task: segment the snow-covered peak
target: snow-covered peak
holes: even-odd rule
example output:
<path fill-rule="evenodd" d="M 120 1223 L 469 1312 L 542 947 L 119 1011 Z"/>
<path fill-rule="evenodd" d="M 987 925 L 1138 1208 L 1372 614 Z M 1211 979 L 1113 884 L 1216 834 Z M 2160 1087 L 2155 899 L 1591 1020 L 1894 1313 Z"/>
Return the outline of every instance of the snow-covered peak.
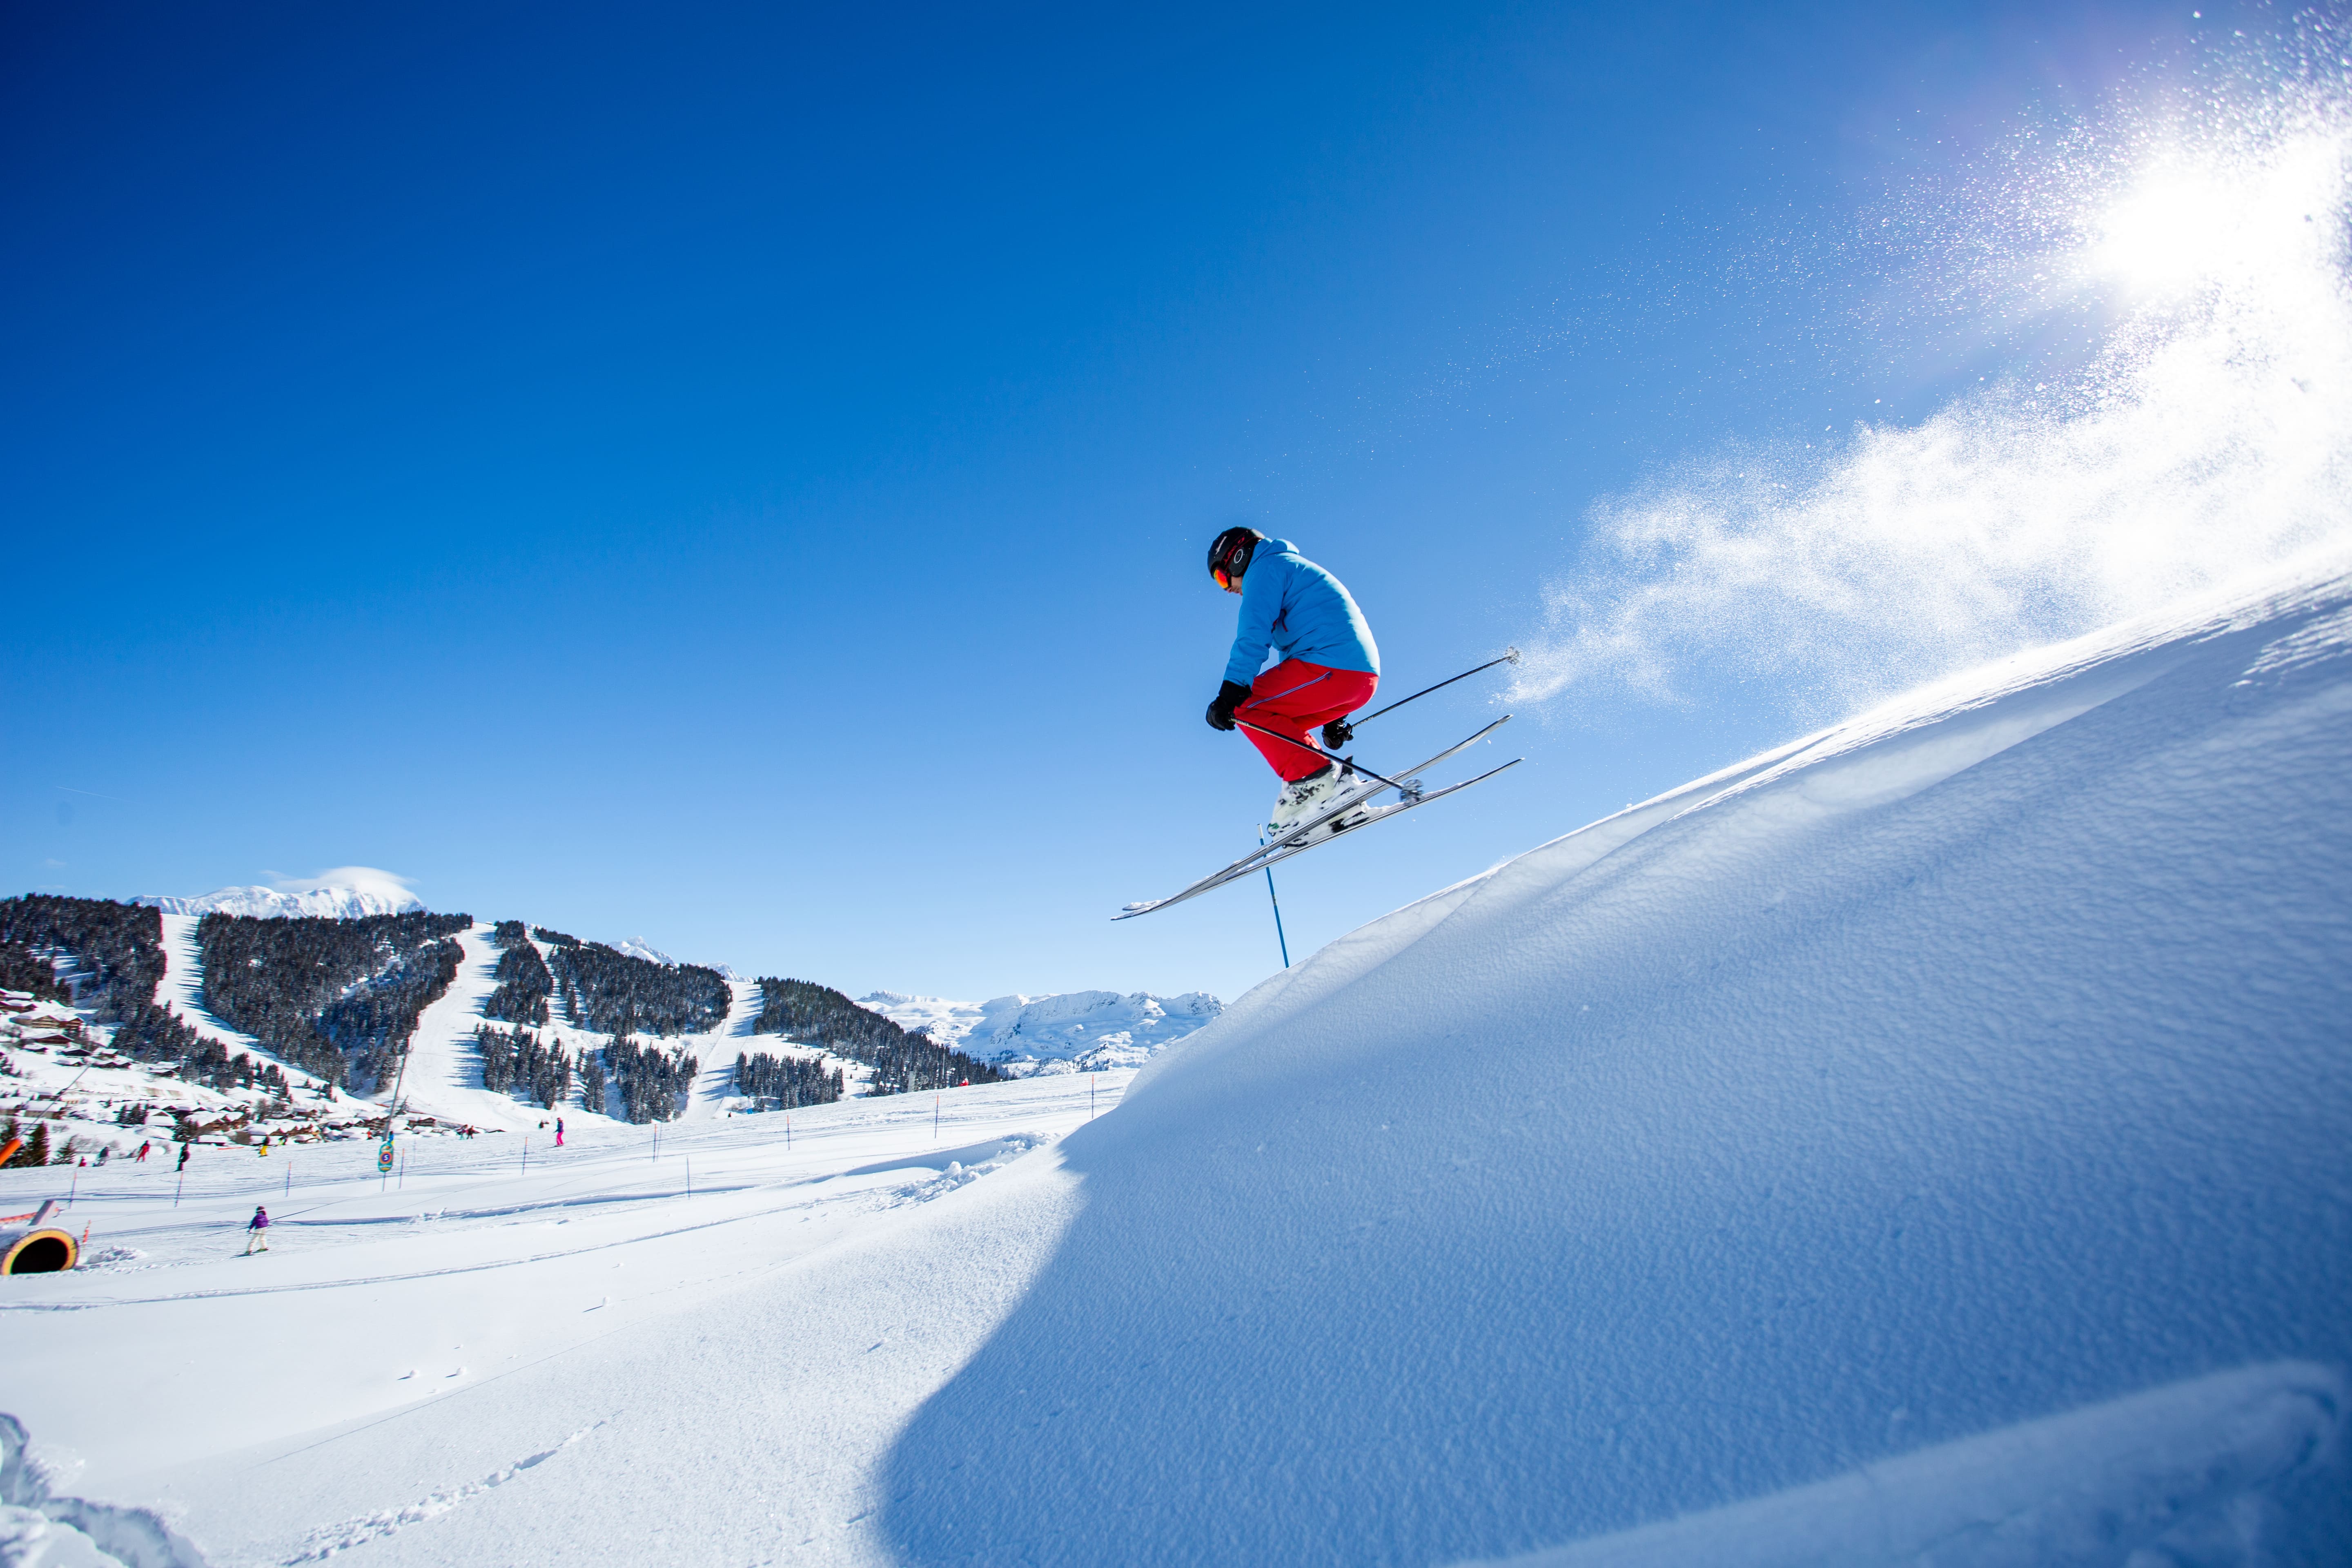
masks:
<path fill-rule="evenodd" d="M 977 1003 L 878 990 L 860 999 L 861 1005 L 980 1059 L 1016 1069 L 1052 1070 L 1055 1066 L 1133 1066 L 1212 1021 L 1223 1010 L 1219 998 L 1202 991 L 1166 997 L 1152 994 L 1087 991 L 1033 996 L 1015 994 Z"/>
<path fill-rule="evenodd" d="M 614 951 L 625 956 L 633 957 L 668 966 L 675 966 L 679 962 L 668 954 L 652 947 L 640 936 L 633 936 L 610 944 Z"/>
<path fill-rule="evenodd" d="M 172 914 L 199 914 L 216 912 L 256 917 L 295 917 L 352 918 L 421 910 L 425 907 L 421 900 L 395 883 L 385 882 L 364 886 L 329 886 L 293 891 L 258 886 L 227 887 L 199 897 L 149 896 L 133 900 Z"/>

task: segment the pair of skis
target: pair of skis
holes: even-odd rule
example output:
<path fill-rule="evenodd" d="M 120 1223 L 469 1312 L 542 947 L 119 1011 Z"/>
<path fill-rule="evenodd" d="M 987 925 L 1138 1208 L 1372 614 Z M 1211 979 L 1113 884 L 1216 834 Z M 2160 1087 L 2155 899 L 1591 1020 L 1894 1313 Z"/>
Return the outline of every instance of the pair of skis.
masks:
<path fill-rule="evenodd" d="M 1330 842 L 1336 838 L 1484 782 L 1524 759 L 1516 758 L 1467 780 L 1435 789 L 1425 789 L 1416 775 L 1490 736 L 1510 719 L 1507 714 L 1468 737 L 1391 779 L 1379 778 L 1373 788 L 1345 796 L 1316 816 L 1289 827 L 1279 837 L 1171 896 L 1127 905 L 1116 920 L 1130 919 L 1177 904 L 1265 869 L 1281 860 Z M 1383 805 L 1370 804 L 1392 789 L 1399 798 Z"/>

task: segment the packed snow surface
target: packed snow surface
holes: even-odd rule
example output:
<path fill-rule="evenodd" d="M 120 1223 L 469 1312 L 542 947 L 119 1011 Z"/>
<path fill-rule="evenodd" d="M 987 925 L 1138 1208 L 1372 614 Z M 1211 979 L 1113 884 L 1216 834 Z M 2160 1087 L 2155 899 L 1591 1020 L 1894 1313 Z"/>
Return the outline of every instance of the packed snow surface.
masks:
<path fill-rule="evenodd" d="M 1202 1028 L 1222 1012 L 1223 1003 L 1206 992 L 1161 996 L 1147 993 L 1125 994 L 1096 990 L 1036 996 L 1012 994 L 976 1004 L 878 990 L 858 1001 L 910 1030 L 922 1029 L 938 1042 L 1021 1074 L 1141 1066 L 1152 1054 Z"/>
<path fill-rule="evenodd" d="M 2352 1275 L 2352 580 L 2338 568 L 1955 678 L 1610 817 L 1370 923 L 1257 988 L 1139 1072 L 1067 1075 L 792 1112 L 646 1129 L 583 1122 L 560 1156 L 535 1127 L 482 1140 L 415 1140 L 388 1184 L 352 1143 L 268 1155 L 202 1150 L 180 1208 L 154 1167 L 84 1172 L 75 1208 L 100 1267 L 0 1282 L 0 1400 L 32 1442 L 0 1518 L 18 1555 L 153 1537 L 159 1563 L 704 1563 L 1782 1565 L 2343 1563 L 2352 1547 L 2343 1438 Z M 283 1202 L 268 1256 L 234 1257 L 256 1201 Z M 58 1172 L 7 1170 L 0 1208 L 59 1194 Z"/>
<path fill-rule="evenodd" d="M 30 1437 L 31 1475 L 5 1468 L 18 1438 L 0 1417 L 0 1563 L 186 1568 L 207 1563 L 680 1563 L 887 1560 L 875 1526 L 883 1455 L 908 1412 L 983 1339 L 1068 1218 L 1069 1193 L 1052 1153 L 1063 1134 L 1115 1105 L 1131 1073 L 1104 1073 L 837 1104 L 656 1129 L 575 1115 L 562 1149 L 545 1131 L 400 1140 L 393 1173 L 378 1177 L 373 1144 L 196 1150 L 182 1193 L 168 1160 L 79 1172 L 78 1196 L 58 1223 L 89 1226 L 96 1268 L 0 1279 L 0 1403 Z M 63 1189 L 63 1172 L 0 1170 L 0 1209 Z M 245 1257 L 245 1226 L 257 1204 L 270 1210 L 269 1250 Z M 131 1556 L 141 1539 L 173 1543 Z"/>
<path fill-rule="evenodd" d="M 1116 1557 L 1162 1563 L 1434 1563 L 1532 1553 L 1690 1519 L 1683 1537 L 1561 1562 L 1727 1563 L 1721 1510 L 1786 1494 L 1839 1507 L 1809 1562 L 2236 1563 L 2250 1531 L 2282 1563 L 2344 1563 L 2352 1552 L 2352 1495 L 2340 1465 L 2341 1372 L 2352 1354 L 2352 579 L 2326 576 L 2047 650 L 1932 687 L 1559 839 L 1338 940 L 1142 1070 L 1120 1111 L 1064 1142 L 1085 1206 L 1004 1325 L 912 1422 L 892 1455 L 885 1524 L 904 1562 L 1082 1563 Z M 1996 1434 L 2101 1407 L 2097 1456 L 2035 1467 Z M 2290 1384 L 2299 1416 L 2242 1418 L 2178 1385 L 2233 1371 Z M 1861 1503 L 1834 1479 L 1934 1448 L 1900 1487 Z M 2168 1447 L 2107 1440 L 2137 1422 L 2176 1432 Z M 2053 1525 L 2021 1547 L 2003 1521 L 2031 1514 Z"/>

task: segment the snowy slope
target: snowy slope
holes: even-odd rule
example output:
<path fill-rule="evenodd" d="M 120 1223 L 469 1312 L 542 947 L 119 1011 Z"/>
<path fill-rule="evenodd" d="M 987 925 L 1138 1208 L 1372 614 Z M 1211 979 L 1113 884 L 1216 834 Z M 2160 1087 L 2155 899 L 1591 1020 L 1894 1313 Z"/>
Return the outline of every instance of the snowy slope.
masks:
<path fill-rule="evenodd" d="M 217 1041 L 229 1050 L 248 1052 L 259 1059 L 276 1061 L 279 1059 L 250 1036 L 229 1027 L 208 1012 L 202 1004 L 203 967 L 196 934 L 200 914 L 166 912 L 162 915 L 165 973 L 158 986 L 157 1001 L 177 1014 L 200 1035 Z"/>
<path fill-rule="evenodd" d="M 260 1163 L 239 1151 L 200 1151 L 178 1207 L 163 1166 L 85 1172 L 69 1220 L 115 1261 L 75 1274 L 0 1279 L 0 1400 L 63 1473 L 59 1494 L 165 1510 L 195 1547 L 158 1565 L 310 1562 L 568 1563 L 883 1562 L 875 1530 L 880 1461 L 909 1407 L 945 1380 L 996 1323 L 1068 1217 L 1070 1183 L 1053 1157 L 1057 1138 L 1116 1102 L 1131 1073 L 951 1090 L 937 1112 L 929 1096 L 842 1101 L 780 1114 L 661 1129 L 583 1124 L 561 1152 L 541 1133 L 406 1142 L 399 1176 L 379 1181 L 369 1144 L 326 1144 Z M 240 1226 L 259 1201 L 276 1216 L 269 1253 L 242 1258 Z M 48 1192 L 47 1173 L 0 1170 L 0 1209 Z"/>
<path fill-rule="evenodd" d="M 881 990 L 858 1000 L 907 1028 L 926 1030 L 934 1039 L 1009 1070 L 1010 1075 L 1139 1066 L 1155 1052 L 1196 1031 L 1216 1016 L 1223 1005 L 1209 993 L 1192 993 L 1176 996 L 1090 991 L 1036 996 L 1013 994 L 974 1004 Z"/>
<path fill-rule="evenodd" d="M 732 1106 L 747 1103 L 733 1093 L 734 1063 L 739 1053 L 765 1051 L 772 1055 L 785 1048 L 774 1037 L 756 1037 L 751 1030 L 763 1005 L 763 994 L 756 983 L 730 979 L 730 1004 L 728 1016 L 719 1030 L 688 1038 L 687 1047 L 701 1065 L 680 1113 L 681 1121 L 702 1121 L 726 1115 Z"/>
<path fill-rule="evenodd" d="M 560 1163 L 532 1134 L 413 1143 L 404 1177 L 369 1183 L 363 1145 L 300 1151 L 277 1250 L 237 1260 L 234 1226 L 283 1171 L 206 1150 L 192 1209 L 174 1212 L 150 1172 L 108 1168 L 78 1211 L 140 1255 L 81 1277 L 0 1279 L 0 1388 L 71 1496 L 169 1510 L 215 1563 L 502 1563 L 1645 1564 L 2184 1564 L 2342 1563 L 2352 1523 L 2342 1463 L 2352 1247 L 2352 578 L 2335 574 L 2119 631 L 1951 680 L 1580 830 L 1364 927 L 1251 994 L 1140 1072 L 1116 1112 L 1087 1121 L 1128 1073 L 1030 1079 L 923 1097 L 759 1117 L 650 1131 L 587 1126 Z M 52 1173 L 7 1171 L 0 1207 L 47 1192 Z"/>
<path fill-rule="evenodd" d="M 1785 1562 L 2236 1563 L 2244 1531 L 2266 1531 L 2278 1562 L 2343 1562 L 2352 1495 L 2328 1466 L 2342 1401 L 2295 1373 L 2324 1442 L 2271 1443 L 2272 1423 L 2191 1416 L 2177 1445 L 2105 1444 L 2101 1466 L 1982 1460 L 2035 1444 L 1992 1436 L 2231 1369 L 2352 1363 L 2352 582 L 2336 576 L 2074 644 L 1949 681 L 1563 838 L 1354 932 L 1238 1001 L 1218 1023 L 1144 1069 L 1121 1112 L 1065 1142 L 1086 1206 L 1005 1325 L 912 1424 L 893 1457 L 886 1521 L 903 1561 L 1087 1563 L 1115 1535 L 1125 1556 L 1164 1563 L 1447 1563 L 1624 1538 L 1567 1562 L 1727 1563 L 1746 1505 L 1794 1497 L 1811 1545 Z M 1933 1447 L 1980 1440 L 1925 1466 L 1943 1481 L 1817 1510 L 1799 1489 Z M 2004 1537 L 2006 1519 L 2080 1522 L 2073 1538 Z M 982 1459 L 1001 1484 L 973 1489 L 955 1468 Z"/>
<path fill-rule="evenodd" d="M 533 1125 L 546 1113 L 538 1107 L 523 1105 L 509 1094 L 482 1089 L 480 1058 L 473 1035 L 482 1022 L 481 1006 L 497 986 L 492 974 L 501 955 L 488 923 L 478 921 L 457 937 L 462 951 L 457 973 L 447 990 L 421 1013 L 400 1087 L 400 1100 L 412 1111 L 489 1131 L 516 1130 Z M 375 1098 L 390 1100 L 389 1086 Z"/>

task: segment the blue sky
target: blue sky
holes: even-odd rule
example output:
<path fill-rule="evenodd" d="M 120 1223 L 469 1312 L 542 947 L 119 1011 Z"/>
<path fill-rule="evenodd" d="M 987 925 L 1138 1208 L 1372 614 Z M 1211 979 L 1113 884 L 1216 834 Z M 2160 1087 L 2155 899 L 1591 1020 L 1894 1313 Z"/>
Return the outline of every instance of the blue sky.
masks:
<path fill-rule="evenodd" d="M 1245 847 L 1274 783 L 1243 742 L 1205 729 L 1234 613 L 1201 570 L 1206 539 L 1236 520 L 1295 539 L 1357 592 L 1401 695 L 1540 630 L 1544 584 L 1576 572 L 1592 508 L 1696 456 L 1931 414 L 1961 387 L 2047 349 L 1989 336 L 1971 348 L 1889 327 L 1885 258 L 1857 241 L 1874 200 L 1953 170 L 2032 114 L 2076 112 L 2140 66 L 2260 14 L 2224 6 L 1872 4 L 793 10 L 765 6 L 15 7 L 5 17 L 0 491 L 14 564 L 1 848 L 13 890 L 180 894 L 356 863 L 398 871 L 436 908 L 530 920 L 852 991 L 1242 990 L 1279 964 L 1261 885 L 1115 925 L 1122 902 L 1167 892 Z M 1518 713 L 1499 752 L 1529 760 L 1501 781 L 1278 872 L 1294 953 L 1548 837 L 1798 731 L 1801 706 L 1778 676 L 1720 668 L 1681 701 L 1559 700 Z M 1373 764 L 1410 762 L 1498 710 L 1467 685 L 1366 731 Z"/>

